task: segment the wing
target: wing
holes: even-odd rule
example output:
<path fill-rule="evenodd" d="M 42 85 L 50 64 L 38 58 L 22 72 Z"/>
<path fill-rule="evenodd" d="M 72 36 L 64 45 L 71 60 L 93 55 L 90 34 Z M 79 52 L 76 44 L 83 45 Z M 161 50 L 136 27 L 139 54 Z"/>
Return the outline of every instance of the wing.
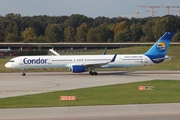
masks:
<path fill-rule="evenodd" d="M 114 62 L 116 58 L 117 54 L 115 54 L 111 60 L 107 62 L 95 62 L 83 63 L 73 64 L 69 64 L 66 66 L 70 67 L 74 65 L 85 66 L 86 68 L 91 67 L 97 67 L 108 64 L 109 63 Z"/>
<path fill-rule="evenodd" d="M 99 66 L 106 65 L 107 64 L 115 61 L 117 54 L 115 54 L 111 60 L 112 61 L 104 62 L 105 63 L 99 62 L 93 63 L 89 63 L 81 64 L 88 67 L 89 66 Z"/>

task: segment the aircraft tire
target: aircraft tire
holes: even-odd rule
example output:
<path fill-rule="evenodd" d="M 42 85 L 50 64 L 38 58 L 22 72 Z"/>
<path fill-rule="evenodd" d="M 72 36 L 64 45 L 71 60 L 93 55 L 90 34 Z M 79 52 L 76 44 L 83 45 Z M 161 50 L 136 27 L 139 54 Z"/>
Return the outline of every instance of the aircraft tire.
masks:
<path fill-rule="evenodd" d="M 94 72 L 94 75 L 98 75 L 98 73 L 96 72 Z"/>
<path fill-rule="evenodd" d="M 24 73 L 22 73 L 22 76 L 26 76 L 26 74 Z"/>
<path fill-rule="evenodd" d="M 98 75 L 98 73 L 96 72 L 90 72 L 91 75 Z"/>
<path fill-rule="evenodd" d="M 94 72 L 90 71 L 89 74 L 93 76 L 94 74 Z"/>

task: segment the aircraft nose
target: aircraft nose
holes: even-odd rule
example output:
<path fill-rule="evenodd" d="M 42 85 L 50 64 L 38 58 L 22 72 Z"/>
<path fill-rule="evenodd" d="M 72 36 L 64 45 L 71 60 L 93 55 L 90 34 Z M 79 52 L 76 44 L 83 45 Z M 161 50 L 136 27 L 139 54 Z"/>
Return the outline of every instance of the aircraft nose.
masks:
<path fill-rule="evenodd" d="M 10 66 L 7 62 L 5 65 L 6 68 L 9 68 Z"/>

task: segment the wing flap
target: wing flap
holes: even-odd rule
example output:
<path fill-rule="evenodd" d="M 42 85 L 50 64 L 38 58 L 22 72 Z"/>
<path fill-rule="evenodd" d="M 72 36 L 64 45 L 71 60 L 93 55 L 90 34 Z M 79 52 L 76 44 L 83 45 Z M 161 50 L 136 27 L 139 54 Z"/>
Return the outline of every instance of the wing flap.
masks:
<path fill-rule="evenodd" d="M 100 62 L 92 63 L 88 63 L 84 64 L 84 66 L 88 66 L 86 67 L 91 66 L 99 66 L 106 65 L 107 64 L 115 61 L 117 54 L 115 54 L 111 60 L 112 61 L 104 62 L 105 63 Z"/>

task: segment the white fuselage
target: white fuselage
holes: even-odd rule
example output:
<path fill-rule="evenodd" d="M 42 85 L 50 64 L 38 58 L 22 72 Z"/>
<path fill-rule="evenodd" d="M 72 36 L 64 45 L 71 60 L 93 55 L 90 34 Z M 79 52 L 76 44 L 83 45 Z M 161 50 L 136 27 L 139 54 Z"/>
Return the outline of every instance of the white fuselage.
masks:
<path fill-rule="evenodd" d="M 129 54 L 127 55 L 117 55 L 115 61 L 113 62 L 109 62 L 109 61 L 113 58 L 114 55 L 73 55 L 49 56 L 22 56 L 11 59 L 10 62 L 9 62 L 4 65 L 8 68 L 26 69 L 27 68 L 69 68 L 74 65 L 83 65 L 97 63 L 103 63 L 108 62 L 107 64 L 101 65 L 97 67 L 106 68 L 125 68 L 143 66 L 155 64 L 147 56 L 143 54 L 137 54 L 133 55 Z"/>

